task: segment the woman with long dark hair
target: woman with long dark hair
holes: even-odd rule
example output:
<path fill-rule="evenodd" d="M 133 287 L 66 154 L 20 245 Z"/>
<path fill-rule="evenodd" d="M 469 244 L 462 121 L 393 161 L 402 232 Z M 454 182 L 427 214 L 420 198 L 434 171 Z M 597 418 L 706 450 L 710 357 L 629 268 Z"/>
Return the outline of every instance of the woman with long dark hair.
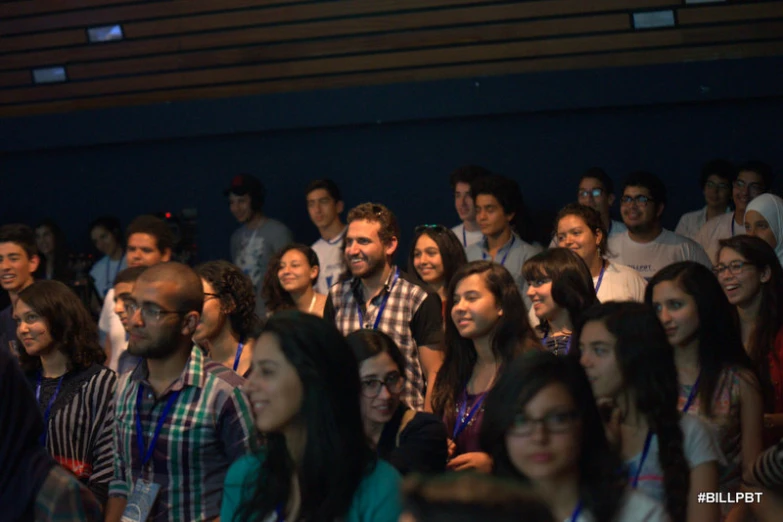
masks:
<path fill-rule="evenodd" d="M 405 358 L 392 338 L 379 330 L 363 329 L 349 334 L 346 339 L 358 361 L 361 381 L 361 392 L 360 403 L 365 432 L 372 447 L 376 449 L 378 456 L 394 465 L 400 473 L 406 474 L 410 472 L 429 473 L 442 472 L 445 468 L 447 453 L 447 435 L 442 421 L 433 414 L 415 411 L 409 408 L 400 399 L 405 376 Z"/>
<path fill-rule="evenodd" d="M 777 442 L 783 435 L 783 271 L 772 248 L 762 238 L 741 235 L 719 241 L 718 263 L 714 270 L 721 286 L 730 304 L 736 308 L 743 345 L 751 360 L 760 380 L 764 404 L 765 446 Z"/>
<path fill-rule="evenodd" d="M 270 315 L 282 310 L 296 309 L 322 318 L 327 296 L 316 292 L 314 286 L 320 274 L 320 265 L 316 252 L 306 245 L 293 243 L 286 246 L 274 255 L 270 260 L 263 284 L 263 294 L 267 310 Z"/>
<path fill-rule="evenodd" d="M 245 376 L 249 373 L 252 357 L 252 341 L 250 336 L 257 320 L 255 313 L 255 291 L 250 278 L 234 265 L 226 261 L 219 260 L 205 263 L 196 267 L 196 271 L 202 280 L 204 296 L 204 306 L 193 339 L 196 344 L 207 352 L 211 358 L 232 369 L 241 376 Z"/>
<path fill-rule="evenodd" d="M 679 384 L 679 403 L 682 410 L 703 420 L 712 428 L 727 462 L 720 467 L 720 490 L 728 493 L 738 491 L 742 479 L 749 480 L 753 463 L 762 449 L 763 402 L 758 379 L 752 369 L 752 364 L 743 348 L 735 314 L 720 285 L 710 270 L 697 263 L 685 261 L 669 265 L 655 274 L 648 284 L 645 301 L 654 309 L 674 350 L 674 356 Z M 733 505 L 725 504 L 721 507 L 726 514 Z"/>
<path fill-rule="evenodd" d="M 598 303 L 591 275 L 584 261 L 574 252 L 566 248 L 553 248 L 540 253 L 527 260 L 523 267 L 523 274 L 528 286 L 527 295 L 533 303 L 530 312 L 539 322 L 537 330 L 541 337 L 544 348 L 558 355 L 564 355 L 569 351 L 571 335 L 575 324 L 582 312 L 591 306 Z"/>
<path fill-rule="evenodd" d="M 446 323 L 445 340 L 446 347 L 444 361 L 435 381 L 432 400 L 433 412 L 444 421 L 450 435 L 448 468 L 457 470 L 474 469 L 489 471 L 491 462 L 487 454 L 480 449 L 478 439 L 485 396 L 504 369 L 514 358 L 525 351 L 541 347 L 527 320 L 525 307 L 513 278 L 503 266 L 487 261 L 473 261 L 460 268 L 451 281 L 447 295 L 447 310 L 451 319 Z"/>
<path fill-rule="evenodd" d="M 416 227 L 408 260 L 408 273 L 416 276 L 439 294 L 444 307 L 444 318 L 445 314 L 446 291 L 453 276 L 460 267 L 467 263 L 467 260 L 463 246 L 460 241 L 451 230 L 442 225 L 423 225 Z"/>
<path fill-rule="evenodd" d="M 678 408 L 678 383 L 672 348 L 660 323 L 648 307 L 639 303 L 610 302 L 594 307 L 584 314 L 582 323 L 575 332 L 573 357 L 579 359 L 591 383 L 594 395 L 611 407 L 609 429 L 629 470 L 630 486 L 665 504 L 672 522 L 716 522 L 720 517 L 717 505 L 698 503 L 698 492 L 717 490 L 718 477 L 716 464 L 720 457 L 707 427 L 697 418 L 681 414 Z"/>
<path fill-rule="evenodd" d="M 67 286 L 57 281 L 37 281 L 21 292 L 14 308 L 14 316 L 17 326 L 17 335 L 24 349 L 20 351 L 20 362 L 34 391 L 45 422 L 46 430 L 41 442 L 55 459 L 88 486 L 102 504 L 106 504 L 109 483 L 113 476 L 112 431 L 114 420 L 113 402 L 116 385 L 116 375 L 102 365 L 106 358 L 98 343 L 97 327 L 79 299 Z"/>
<path fill-rule="evenodd" d="M 555 220 L 555 242 L 558 247 L 570 249 L 582 258 L 589 270 L 593 281 L 597 298 L 601 302 L 614 301 L 643 301 L 646 282 L 640 274 L 631 268 L 611 261 L 608 257 L 608 235 L 603 221 L 599 212 L 588 206 L 572 203 L 560 210 Z"/>
<path fill-rule="evenodd" d="M 244 457 L 233 464 L 226 477 L 221 517 L 223 522 L 303 520 L 315 522 L 332 522 L 338 519 L 348 522 L 371 520 L 381 522 L 396 522 L 400 514 L 399 485 L 401 475 L 389 464 L 379 459 L 369 446 L 363 427 L 358 398 L 361 392 L 358 365 L 350 348 L 335 326 L 317 317 L 296 311 L 281 311 L 270 318 L 254 346 L 252 371 L 246 383 L 258 430 L 266 436 L 266 450 L 263 454 Z"/>
<path fill-rule="evenodd" d="M 584 372 L 574 360 L 557 357 L 549 352 L 529 353 L 512 362 L 488 396 L 480 444 L 492 457 L 494 464 L 493 473 L 500 476 L 514 478 L 527 484 L 544 499 L 559 521 L 580 522 L 594 521 L 609 522 L 667 521 L 663 508 L 645 495 L 629 490 L 622 462 L 607 441 L 600 415 L 589 383 Z"/>
<path fill-rule="evenodd" d="M 101 299 L 105 298 L 107 292 L 112 286 L 117 275 L 128 266 L 124 249 L 124 238 L 119 220 L 111 216 L 104 216 L 96 219 L 89 225 L 89 234 L 95 248 L 103 255 L 92 267 L 89 272 L 94 282 L 96 290 Z"/>
<path fill-rule="evenodd" d="M 45 218 L 35 227 L 36 241 L 41 261 L 36 279 L 57 280 L 69 285 L 73 283 L 74 274 L 69 265 L 69 255 L 65 240 L 65 234 L 53 219 Z"/>

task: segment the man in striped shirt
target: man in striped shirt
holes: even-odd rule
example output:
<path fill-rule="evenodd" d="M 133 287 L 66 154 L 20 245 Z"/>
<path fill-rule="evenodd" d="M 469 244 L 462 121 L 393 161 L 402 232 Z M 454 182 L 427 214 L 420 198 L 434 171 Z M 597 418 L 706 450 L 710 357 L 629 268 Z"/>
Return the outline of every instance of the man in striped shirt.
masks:
<path fill-rule="evenodd" d="M 135 370 L 121 376 L 118 386 L 114 439 L 115 449 L 114 478 L 110 485 L 106 521 L 118 522 L 124 512 L 145 504 L 152 507 L 146 520 L 178 522 L 214 520 L 219 517 L 224 477 L 232 461 L 255 449 L 255 432 L 248 401 L 240 389 L 243 380 L 228 368 L 207 358 L 191 342 L 203 304 L 202 282 L 193 270 L 179 263 L 164 263 L 147 269 L 137 280 L 130 299 L 125 302 L 130 330 L 129 352 L 144 359 Z"/>

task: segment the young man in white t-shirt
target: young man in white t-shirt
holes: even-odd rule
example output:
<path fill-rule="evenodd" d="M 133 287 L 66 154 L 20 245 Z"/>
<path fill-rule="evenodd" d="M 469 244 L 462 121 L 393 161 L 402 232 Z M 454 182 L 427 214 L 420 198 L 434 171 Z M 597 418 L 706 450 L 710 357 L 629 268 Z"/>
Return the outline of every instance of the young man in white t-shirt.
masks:
<path fill-rule="evenodd" d="M 622 222 L 612 220 L 610 216 L 610 210 L 615 200 L 614 187 L 614 183 L 604 170 L 598 167 L 592 167 L 585 172 L 580 178 L 577 195 L 577 203 L 593 208 L 599 213 L 607 231 L 608 237 L 624 232 L 626 228 Z"/>
<path fill-rule="evenodd" d="M 710 219 L 731 212 L 730 204 L 732 184 L 737 174 L 736 168 L 731 162 L 721 159 L 716 159 L 708 162 L 701 168 L 700 183 L 706 205 L 701 209 L 683 214 L 675 229 L 675 233 L 689 238 L 698 241 L 697 236 L 702 226 Z"/>
<path fill-rule="evenodd" d="M 482 167 L 473 165 L 468 165 L 459 168 L 450 174 L 450 182 L 454 195 L 455 207 L 462 223 L 451 228 L 467 252 L 468 247 L 481 241 L 483 237 L 480 227 L 477 222 L 475 205 L 472 193 L 472 184 L 476 179 L 490 175 L 490 171 Z"/>
<path fill-rule="evenodd" d="M 609 255 L 612 260 L 631 267 L 648 280 L 657 272 L 672 263 L 689 260 L 698 262 L 710 268 L 712 264 L 704 251 L 696 242 L 663 228 L 660 221 L 667 201 L 666 188 L 659 178 L 651 173 L 643 171 L 633 172 L 625 181 L 621 201 L 621 215 L 628 230 L 609 238 Z"/>
<path fill-rule="evenodd" d="M 321 236 L 312 246 L 318 257 L 320 266 L 320 273 L 315 286 L 315 291 L 328 296 L 330 287 L 339 280 L 345 269 L 343 250 L 343 242 L 347 226 L 341 221 L 340 216 L 344 209 L 344 204 L 338 187 L 331 179 L 321 179 L 310 182 L 305 191 L 308 212 L 311 220 L 318 229 Z"/>

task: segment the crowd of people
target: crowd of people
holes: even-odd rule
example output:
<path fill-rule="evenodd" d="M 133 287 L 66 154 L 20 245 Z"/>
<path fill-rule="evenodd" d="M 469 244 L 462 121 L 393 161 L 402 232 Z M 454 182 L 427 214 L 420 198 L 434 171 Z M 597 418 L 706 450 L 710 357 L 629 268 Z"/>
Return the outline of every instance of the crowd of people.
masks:
<path fill-rule="evenodd" d="M 103 256 L 89 270 L 89 296 L 76 285 L 57 223 L 0 225 L 0 282 L 11 303 L 0 312 L 0 498 L 0 518 L 12 521 L 369 521 L 512 520 L 587 522 L 769 522 L 783 519 L 783 199 L 769 192 L 774 172 L 765 163 L 706 162 L 700 175 L 705 207 L 682 216 L 674 232 L 661 227 L 668 191 L 657 175 L 639 170 L 628 175 L 616 195 L 613 181 L 601 168 L 588 169 L 574 184 L 577 199 L 558 212 L 549 242 L 536 242 L 518 183 L 477 166 L 459 167 L 450 178 L 459 225 L 424 224 L 414 229 L 406 267 L 397 263 L 402 234 L 395 214 L 382 203 L 362 203 L 346 211 L 336 182 L 316 179 L 303 190 L 307 210 L 321 237 L 311 246 L 296 242 L 286 225 L 264 214 L 265 186 L 251 175 L 237 175 L 224 193 L 240 226 L 229 238 L 230 258 L 191 266 L 171 260 L 176 242 L 166 222 L 150 214 L 137 217 L 123 231 L 117 219 L 103 216 L 89 225 L 90 237 Z M 611 220 L 610 210 L 617 200 L 622 221 Z M 702 493 L 713 493 L 718 502 L 704 503 Z"/>

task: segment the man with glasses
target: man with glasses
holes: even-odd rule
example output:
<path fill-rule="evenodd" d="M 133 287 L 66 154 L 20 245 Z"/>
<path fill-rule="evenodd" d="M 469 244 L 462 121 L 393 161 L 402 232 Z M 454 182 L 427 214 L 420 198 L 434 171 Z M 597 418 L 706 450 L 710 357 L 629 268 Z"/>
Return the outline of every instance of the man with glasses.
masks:
<path fill-rule="evenodd" d="M 760 161 L 750 161 L 739 167 L 737 176 L 732 185 L 732 196 L 735 208 L 734 212 L 712 218 L 703 225 L 696 236 L 696 240 L 704 249 L 711 260 L 715 261 L 719 246 L 719 240 L 746 233 L 744 217 L 747 206 L 755 197 L 766 192 L 771 185 L 773 180 L 772 167 Z"/>
<path fill-rule="evenodd" d="M 430 402 L 434 381 L 443 359 L 443 319 L 440 299 L 436 293 L 419 285 L 399 269 L 392 261 L 400 239 L 399 226 L 395 215 L 382 204 L 364 203 L 351 210 L 347 215 L 348 229 L 345 236 L 344 258 L 352 277 L 332 286 L 324 310 L 324 319 L 333 322 L 344 335 L 366 328 L 380 331 L 391 336 L 406 358 L 405 381 L 401 399 L 412 409 L 431 411 Z"/>
<path fill-rule="evenodd" d="M 667 201 L 667 195 L 665 186 L 658 177 L 651 173 L 642 170 L 631 174 L 626 178 L 621 199 L 621 215 L 628 230 L 609 238 L 609 254 L 615 256 L 612 261 L 629 266 L 638 272 L 648 280 L 659 270 L 672 263 L 689 260 L 698 262 L 710 268 L 713 267 L 704 251 L 696 242 L 663 228 L 660 221 Z"/>
<path fill-rule="evenodd" d="M 253 423 L 247 398 L 241 391 L 242 378 L 226 367 L 205 357 L 191 340 L 198 323 L 203 304 L 202 281 L 192 269 L 180 263 L 165 263 L 148 268 L 137 279 L 130 298 L 124 304 L 131 333 L 128 352 L 143 359 L 136 369 L 120 377 L 116 397 L 114 480 L 110 484 L 106 521 L 118 522 L 125 513 L 130 519 L 178 522 L 213 520 L 219 518 L 224 480 L 229 466 L 238 458 L 256 449 Z"/>
<path fill-rule="evenodd" d="M 697 241 L 697 236 L 700 229 L 708 220 L 732 212 L 729 205 L 732 185 L 736 177 L 736 168 L 730 161 L 719 159 L 709 161 L 701 169 L 700 183 L 706 204 L 702 209 L 686 213 L 681 217 L 675 230 L 676 233 Z"/>
<path fill-rule="evenodd" d="M 608 232 L 609 237 L 623 232 L 627 229 L 622 222 L 612 220 L 610 216 L 610 209 L 615 200 L 615 195 L 613 190 L 614 186 L 612 179 L 608 176 L 604 170 L 598 167 L 594 167 L 587 170 L 580 178 L 577 196 L 578 203 L 595 209 L 600 214 L 605 227 Z"/>

